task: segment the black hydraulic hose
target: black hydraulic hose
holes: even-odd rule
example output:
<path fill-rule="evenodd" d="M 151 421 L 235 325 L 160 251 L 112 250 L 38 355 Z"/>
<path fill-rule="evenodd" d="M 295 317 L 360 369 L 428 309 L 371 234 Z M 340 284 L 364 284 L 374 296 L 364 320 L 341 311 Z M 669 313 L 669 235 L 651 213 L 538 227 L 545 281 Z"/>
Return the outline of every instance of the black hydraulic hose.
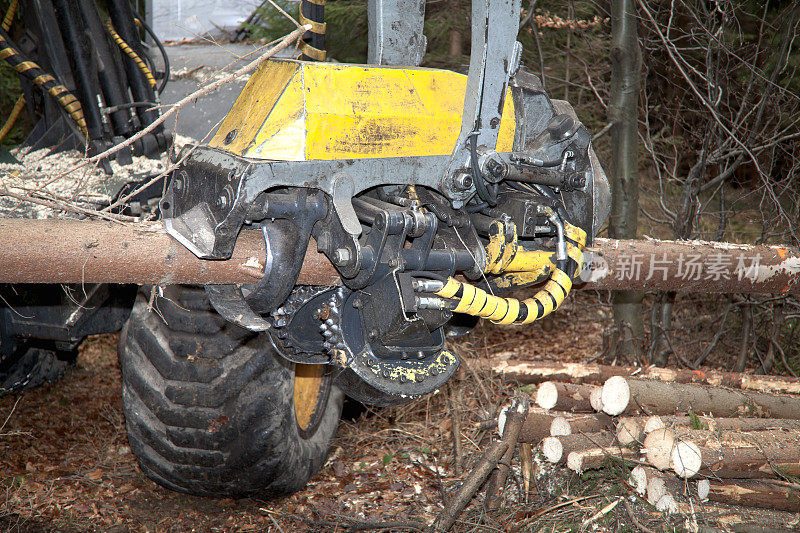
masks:
<path fill-rule="evenodd" d="M 52 0 L 52 4 L 55 10 L 65 49 L 67 53 L 77 92 L 81 101 L 87 125 L 89 140 L 100 140 L 105 137 L 100 110 L 100 89 L 97 80 L 97 69 L 86 42 L 86 37 L 82 30 L 80 13 L 66 0 Z"/>
<path fill-rule="evenodd" d="M 107 0 L 106 4 L 113 27 L 119 35 L 130 47 L 137 54 L 141 53 L 140 38 L 134 22 L 135 16 L 128 0 Z M 123 55 L 123 62 L 127 76 L 133 100 L 139 102 L 147 101 L 156 103 L 156 92 L 148 82 L 143 72 L 130 56 Z M 158 117 L 158 110 L 137 107 L 137 113 L 143 128 L 155 121 Z M 163 132 L 163 125 L 159 125 L 153 132 L 157 134 Z"/>
<path fill-rule="evenodd" d="M 137 21 L 151 37 L 161 53 L 164 66 L 163 78 L 158 88 L 158 92 L 159 94 L 163 93 L 170 76 L 170 67 L 168 55 L 162 43 L 148 24 L 142 19 L 137 17 Z"/>
<path fill-rule="evenodd" d="M 130 102 L 129 92 L 124 84 L 124 76 L 114 54 L 118 53 L 111 47 L 106 37 L 104 25 L 101 20 L 94 0 L 76 0 L 79 12 L 86 29 L 85 33 L 91 42 L 92 52 L 96 58 L 96 66 L 99 83 L 103 96 L 105 108 L 100 112 L 108 116 L 102 117 L 104 121 L 109 119 L 115 136 L 129 137 L 132 133 L 132 124 L 130 112 L 122 111 L 124 105 Z M 108 112 L 109 108 L 117 110 L 115 112 Z"/>
<path fill-rule="evenodd" d="M 73 93 L 51 75 L 46 72 L 36 63 L 23 56 L 6 31 L 0 28 L 0 59 L 4 60 L 19 74 L 34 83 L 56 100 L 75 122 L 83 135 L 88 135 L 86 121 L 84 117 L 82 105 Z"/>
<path fill-rule="evenodd" d="M 300 24 L 310 24 L 312 27 L 304 36 L 300 44 L 300 48 L 302 52 L 301 60 L 309 60 L 324 61 L 326 58 L 325 45 L 324 40 L 326 29 L 324 8 L 325 0 L 301 0 L 300 5 Z"/>
<path fill-rule="evenodd" d="M 492 207 L 497 206 L 497 199 L 495 195 L 494 198 L 488 190 L 484 179 L 480 172 L 477 151 L 477 131 L 470 135 L 470 149 L 471 169 L 474 183 L 479 197 L 486 202 Z"/>

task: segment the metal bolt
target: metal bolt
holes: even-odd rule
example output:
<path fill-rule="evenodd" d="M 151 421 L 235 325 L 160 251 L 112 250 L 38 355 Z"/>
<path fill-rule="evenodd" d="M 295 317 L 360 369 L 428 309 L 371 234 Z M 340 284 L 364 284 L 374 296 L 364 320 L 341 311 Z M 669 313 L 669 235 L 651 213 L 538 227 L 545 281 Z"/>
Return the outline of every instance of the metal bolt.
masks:
<path fill-rule="evenodd" d="M 377 339 L 378 335 L 378 331 L 374 329 L 373 329 L 368 332 L 368 337 L 370 340 L 374 340 Z"/>
<path fill-rule="evenodd" d="M 388 369 L 384 369 L 381 373 L 381 375 L 385 378 L 389 378 L 390 374 L 389 370 Z"/>
<path fill-rule="evenodd" d="M 393 258 L 388 261 L 388 265 L 393 268 L 394 268 L 398 267 L 400 263 L 398 258 Z"/>
<path fill-rule="evenodd" d="M 471 175 L 466 173 L 460 173 L 453 177 L 453 186 L 455 190 L 461 191 L 465 191 L 470 189 L 473 185 L 473 179 Z"/>
<path fill-rule="evenodd" d="M 352 306 L 357 309 L 361 308 L 363 304 L 360 298 L 355 298 L 352 303 Z"/>
<path fill-rule="evenodd" d="M 415 380 L 416 382 L 421 383 L 424 379 L 424 374 L 420 373 L 418 373 L 417 375 L 416 373 Z"/>
<path fill-rule="evenodd" d="M 342 266 L 348 264 L 351 260 L 352 256 L 350 250 L 346 248 L 339 248 L 334 251 L 333 256 L 333 262 L 337 265 Z"/>
<path fill-rule="evenodd" d="M 497 178 L 501 178 L 505 176 L 507 169 L 505 165 L 501 162 L 494 159 L 489 159 L 486 163 L 486 168 L 491 175 Z"/>

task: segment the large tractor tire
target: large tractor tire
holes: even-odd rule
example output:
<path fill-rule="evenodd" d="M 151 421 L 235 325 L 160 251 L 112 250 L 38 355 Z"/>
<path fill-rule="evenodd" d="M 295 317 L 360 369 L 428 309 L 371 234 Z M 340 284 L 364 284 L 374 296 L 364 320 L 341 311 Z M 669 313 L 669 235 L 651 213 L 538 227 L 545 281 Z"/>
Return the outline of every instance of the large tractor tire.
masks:
<path fill-rule="evenodd" d="M 235 497 L 249 496 L 272 497 L 288 494 L 301 489 L 324 463 L 340 417 L 343 396 L 322 365 L 295 365 L 277 355 L 265 334 L 257 335 L 227 322 L 212 309 L 202 287 L 171 286 L 149 306 L 150 288 L 144 288 L 139 294 L 119 344 L 123 383 L 123 400 L 129 443 L 144 473 L 165 487 L 197 495 Z"/>

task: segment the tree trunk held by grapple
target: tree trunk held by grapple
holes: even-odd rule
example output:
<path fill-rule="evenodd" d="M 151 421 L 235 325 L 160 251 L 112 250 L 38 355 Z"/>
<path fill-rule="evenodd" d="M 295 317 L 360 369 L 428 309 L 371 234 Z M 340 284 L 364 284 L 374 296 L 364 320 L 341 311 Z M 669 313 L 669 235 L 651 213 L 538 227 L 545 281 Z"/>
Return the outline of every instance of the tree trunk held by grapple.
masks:
<path fill-rule="evenodd" d="M 222 261 L 200 260 L 165 232 L 161 223 L 146 223 L 127 225 L 106 222 L 59 220 L 0 219 L 0 283 L 58 283 L 207 284 L 248 283 L 256 281 L 263 274 L 265 253 L 264 241 L 260 231 L 246 230 L 240 233 L 232 259 Z M 621 288 L 709 293 L 755 293 L 800 294 L 800 251 L 784 246 L 756 246 L 694 241 L 653 241 L 597 239 L 588 263 L 592 269 L 584 278 L 592 280 L 577 287 L 587 289 L 610 290 Z M 298 281 L 302 285 L 338 285 L 340 277 L 325 256 L 317 252 L 312 239 Z"/>

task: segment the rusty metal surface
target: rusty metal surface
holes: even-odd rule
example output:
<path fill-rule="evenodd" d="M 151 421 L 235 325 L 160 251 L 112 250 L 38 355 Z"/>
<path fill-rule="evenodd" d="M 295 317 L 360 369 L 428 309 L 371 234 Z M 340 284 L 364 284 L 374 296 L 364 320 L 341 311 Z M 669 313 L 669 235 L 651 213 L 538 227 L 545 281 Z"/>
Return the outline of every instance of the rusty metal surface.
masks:
<path fill-rule="evenodd" d="M 265 251 L 262 237 L 259 231 L 244 231 L 239 237 L 232 259 L 225 261 L 199 260 L 180 244 L 165 233 L 161 223 L 129 225 L 85 221 L 0 219 L 0 283 L 72 283 L 91 282 L 153 284 L 194 283 L 243 283 L 257 281 L 263 269 Z M 577 287 L 588 289 L 633 289 L 707 293 L 749 293 L 800 294 L 800 253 L 796 249 L 780 246 L 757 246 L 691 241 L 684 242 L 645 240 L 627 241 L 596 239 L 597 247 L 590 249 L 589 267 L 581 277 L 594 280 Z M 339 283 L 335 269 L 311 242 L 299 279 L 300 284 L 334 285 Z"/>

